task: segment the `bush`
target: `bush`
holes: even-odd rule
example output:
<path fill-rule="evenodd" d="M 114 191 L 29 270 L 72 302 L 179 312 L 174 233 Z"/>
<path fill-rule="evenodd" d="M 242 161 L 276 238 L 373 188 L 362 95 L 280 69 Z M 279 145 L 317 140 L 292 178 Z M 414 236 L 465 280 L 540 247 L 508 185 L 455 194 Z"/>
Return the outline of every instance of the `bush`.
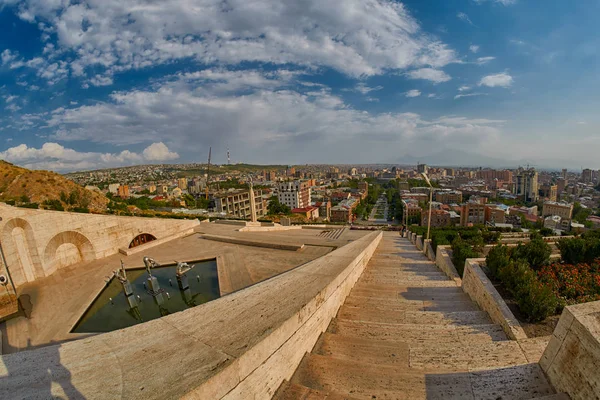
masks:
<path fill-rule="evenodd" d="M 514 260 L 522 259 L 527 261 L 533 270 L 538 270 L 543 266 L 548 264 L 550 260 L 550 256 L 552 251 L 550 246 L 540 237 L 535 237 L 530 242 L 524 245 L 520 244 L 513 250 L 511 257 Z"/>
<path fill-rule="evenodd" d="M 563 239 L 556 243 L 561 253 L 561 257 L 563 261 L 569 264 L 578 264 L 583 262 L 590 263 L 599 258 L 600 258 L 600 239 L 598 239 L 593 236 L 587 236 L 584 238 Z"/>
<path fill-rule="evenodd" d="M 472 245 L 458 237 L 452 242 L 452 261 L 460 277 L 462 277 L 464 272 L 465 262 L 467 258 L 479 258 L 479 253 L 474 249 Z"/>
<path fill-rule="evenodd" d="M 499 275 L 499 271 L 505 267 L 511 262 L 510 255 L 508 247 L 499 244 L 492 249 L 489 253 L 486 258 L 486 265 L 490 275 L 494 279 L 498 279 Z"/>
<path fill-rule="evenodd" d="M 520 310 L 526 317 L 528 321 L 535 322 L 540 321 L 555 313 L 559 304 L 558 299 L 550 287 L 542 284 L 535 273 L 524 260 L 510 262 L 499 271 L 499 276 L 504 286 L 514 297 L 518 305 Z"/>
<path fill-rule="evenodd" d="M 538 276 L 541 281 L 553 289 L 554 293 L 562 299 L 567 304 L 575 304 L 584 302 L 600 300 L 600 265 L 596 264 L 589 265 L 585 263 L 577 265 L 567 264 L 555 263 L 543 268 L 538 272 Z"/>

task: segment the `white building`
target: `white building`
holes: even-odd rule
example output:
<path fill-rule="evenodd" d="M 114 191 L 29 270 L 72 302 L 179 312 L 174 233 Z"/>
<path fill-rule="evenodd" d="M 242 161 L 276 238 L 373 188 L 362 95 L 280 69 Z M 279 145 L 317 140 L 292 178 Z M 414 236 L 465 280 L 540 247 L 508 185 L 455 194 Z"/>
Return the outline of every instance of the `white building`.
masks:
<path fill-rule="evenodd" d="M 299 208 L 304 208 L 310 206 L 312 202 L 311 199 L 311 188 L 308 181 L 293 181 L 289 182 L 280 182 L 277 184 L 278 198 L 279 202 L 286 205 L 292 209 Z"/>

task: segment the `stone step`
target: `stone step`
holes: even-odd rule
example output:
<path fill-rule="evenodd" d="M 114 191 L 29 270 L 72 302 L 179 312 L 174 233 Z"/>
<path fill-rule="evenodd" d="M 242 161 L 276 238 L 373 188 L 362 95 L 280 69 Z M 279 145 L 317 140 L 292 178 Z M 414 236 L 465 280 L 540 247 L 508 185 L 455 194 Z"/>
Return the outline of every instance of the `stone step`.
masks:
<path fill-rule="evenodd" d="M 393 324 L 347 320 L 335 318 L 327 329 L 328 332 L 352 337 L 403 342 L 411 344 L 418 343 L 478 343 L 508 340 L 500 325 L 494 324 L 455 326 L 451 325 L 425 324 Z"/>
<path fill-rule="evenodd" d="M 449 280 L 445 273 L 439 270 L 408 270 L 385 268 L 387 269 L 375 269 L 367 268 L 361 277 L 361 280 L 365 278 L 374 277 L 379 277 L 387 279 L 409 279 L 413 277 L 430 278 L 436 278 Z"/>
<path fill-rule="evenodd" d="M 394 266 L 390 266 L 368 265 L 365 270 L 365 272 L 374 273 L 382 273 L 386 274 L 395 273 L 413 273 L 436 274 L 444 273 L 438 267 L 433 265 L 429 266 L 428 265 L 416 266 L 406 266 L 400 265 Z"/>
<path fill-rule="evenodd" d="M 525 354 L 529 362 L 533 363 L 537 363 L 540 359 L 544 352 L 552 336 L 545 336 L 543 337 L 536 337 L 524 339 L 519 340 L 518 342 L 521 348 Z"/>
<path fill-rule="evenodd" d="M 430 344 L 426 345 L 401 342 L 359 338 L 325 332 L 320 338 L 312 352 L 313 353 L 345 360 L 354 360 L 365 363 L 396 366 L 424 370 L 436 370 L 436 369 L 473 372 L 479 370 L 495 369 L 527 364 L 528 362 L 518 343 L 514 341 L 502 341 L 486 343 L 453 344 Z"/>
<path fill-rule="evenodd" d="M 557 394 L 541 396 L 542 397 L 537 397 L 529 399 L 530 400 L 571 400 L 570 396 L 568 394 L 564 393 L 557 393 Z"/>
<path fill-rule="evenodd" d="M 350 293 L 351 296 L 359 296 L 376 298 L 433 301 L 471 301 L 470 297 L 464 293 L 460 287 L 440 287 L 436 288 L 418 287 L 385 287 L 382 285 L 377 285 L 357 284 Z"/>
<path fill-rule="evenodd" d="M 294 383 L 318 390 L 337 393 L 361 399 L 430 399 L 434 398 L 475 399 L 527 399 L 532 397 L 553 394 L 553 389 L 547 382 L 539 366 L 535 364 L 529 364 L 513 367 L 483 371 L 467 372 L 444 371 L 439 369 L 430 371 L 415 371 L 400 367 L 365 363 L 354 360 L 343 360 L 316 354 L 307 354 L 292 379 Z"/>
<path fill-rule="evenodd" d="M 457 284 L 452 280 L 445 278 L 442 280 L 411 280 L 401 281 L 394 279 L 389 279 L 381 278 L 383 279 L 372 278 L 366 279 L 361 278 L 357 283 L 357 286 L 362 285 L 367 285 L 371 284 L 375 285 L 388 286 L 391 288 L 406 287 L 457 287 Z"/>
<path fill-rule="evenodd" d="M 325 332 L 320 337 L 312 352 L 312 353 L 336 358 L 346 360 L 354 360 L 366 363 L 385 365 L 391 365 L 402 366 L 408 368 L 410 351 L 408 344 L 403 342 L 384 341 L 352 337 Z"/>
<path fill-rule="evenodd" d="M 451 344 L 440 343 L 423 345 L 419 344 L 414 344 L 410 345 L 410 350 L 409 361 L 410 368 L 419 369 L 450 369 L 460 371 L 467 371 L 471 372 L 479 370 L 495 369 L 520 365 L 529 363 L 526 358 L 517 341 L 500 341 L 483 343 Z"/>
<path fill-rule="evenodd" d="M 421 282 L 425 281 L 430 282 L 434 281 L 441 282 L 454 282 L 444 275 L 428 275 L 419 273 L 413 274 L 398 274 L 364 273 L 360 278 L 360 283 L 373 283 L 380 284 L 397 285 L 401 284 L 406 285 L 412 285 L 416 280 Z"/>
<path fill-rule="evenodd" d="M 492 323 L 487 313 L 483 311 L 425 311 L 382 309 L 382 308 L 363 306 L 353 306 L 344 304 L 339 311 L 337 317 L 341 319 L 348 320 L 394 324 L 400 324 L 453 325 L 457 326 L 470 325 L 483 325 Z"/>
<path fill-rule="evenodd" d="M 358 307 L 363 306 L 381 308 L 400 311 L 401 310 L 428 311 L 480 311 L 478 305 L 470 300 L 456 301 L 446 301 L 440 300 L 432 301 L 379 298 L 351 295 L 346 298 L 345 305 Z"/>
<path fill-rule="evenodd" d="M 344 395 L 320 391 L 301 385 L 284 381 L 273 397 L 273 400 L 353 400 L 354 398 Z"/>

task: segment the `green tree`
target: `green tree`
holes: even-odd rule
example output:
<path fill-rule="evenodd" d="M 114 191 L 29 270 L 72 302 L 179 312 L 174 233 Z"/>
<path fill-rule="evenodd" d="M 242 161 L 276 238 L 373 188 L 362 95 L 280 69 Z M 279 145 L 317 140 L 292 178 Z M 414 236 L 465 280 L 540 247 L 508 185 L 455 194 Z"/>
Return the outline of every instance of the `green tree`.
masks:
<path fill-rule="evenodd" d="M 284 204 L 280 203 L 277 197 L 278 196 L 272 196 L 267 207 L 268 215 L 288 214 L 292 213 L 290 207 Z"/>

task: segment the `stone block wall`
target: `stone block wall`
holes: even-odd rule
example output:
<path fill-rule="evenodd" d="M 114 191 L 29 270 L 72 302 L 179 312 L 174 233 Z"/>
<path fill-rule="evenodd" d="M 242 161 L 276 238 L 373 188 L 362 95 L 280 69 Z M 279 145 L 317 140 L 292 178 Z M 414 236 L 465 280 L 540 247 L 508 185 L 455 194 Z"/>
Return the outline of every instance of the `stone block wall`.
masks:
<path fill-rule="evenodd" d="M 527 335 L 516 318 L 510 310 L 487 276 L 478 264 L 486 259 L 467 259 L 465 263 L 465 268 L 462 283 L 463 291 L 485 311 L 488 313 L 493 322 L 501 325 L 504 331 L 510 339 L 517 340 L 526 339 Z"/>
<path fill-rule="evenodd" d="M 557 391 L 567 393 L 572 400 L 595 399 L 600 398 L 600 300 L 566 307 L 563 311 L 558 324 L 554 331 L 551 339 L 540 361 L 540 365 Z"/>
<path fill-rule="evenodd" d="M 133 239 L 140 234 L 147 234 L 159 239 L 174 237 L 185 232 L 192 233 L 194 227 L 200 223 L 196 220 L 182 220 L 155 218 L 125 217 L 27 209 L 12 207 L 0 203 L 0 241 L 9 271 L 16 286 L 50 275 L 60 268 L 83 261 L 89 261 L 115 254 L 122 248 L 128 248 Z"/>
<path fill-rule="evenodd" d="M 382 232 L 373 232 L 326 255 L 285 273 L 205 304 L 124 329 L 57 345 L 6 355 L 0 357 L 0 398 L 32 398 L 61 397 L 95 399 L 120 398 L 149 400 L 179 398 L 202 399 L 270 399 L 284 379 L 290 379 L 306 352 L 311 350 L 321 333 L 325 330 L 368 263 L 381 239 Z"/>

